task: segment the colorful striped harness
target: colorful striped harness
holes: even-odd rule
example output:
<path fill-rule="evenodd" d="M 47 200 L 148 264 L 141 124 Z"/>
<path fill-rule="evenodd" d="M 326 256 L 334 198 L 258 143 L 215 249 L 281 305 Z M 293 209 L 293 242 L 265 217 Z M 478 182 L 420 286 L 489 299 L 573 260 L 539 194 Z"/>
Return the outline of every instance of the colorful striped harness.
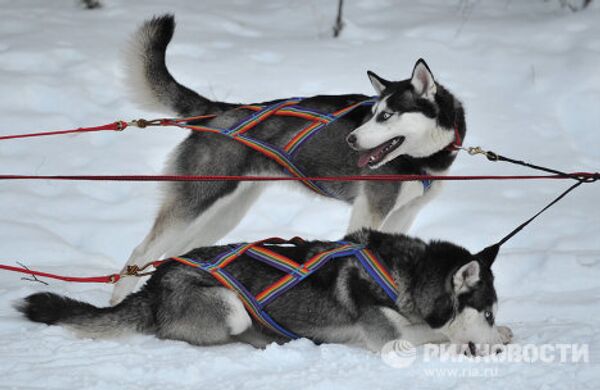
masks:
<path fill-rule="evenodd" d="M 293 176 L 301 178 L 308 177 L 303 172 L 293 161 L 300 147 L 324 128 L 359 107 L 372 105 L 377 101 L 377 97 L 372 97 L 352 104 L 332 113 L 325 113 L 298 105 L 304 98 L 297 97 L 285 100 L 269 105 L 245 105 L 237 108 L 254 111 L 254 113 L 231 127 L 225 129 L 200 125 L 189 124 L 200 119 L 215 118 L 218 115 L 206 115 L 176 120 L 169 120 L 168 124 L 195 131 L 212 133 L 224 135 L 262 154 L 279 164 L 287 172 Z M 272 116 L 283 116 L 301 118 L 310 122 L 292 137 L 289 142 L 282 147 L 251 137 L 247 133 L 256 126 Z M 302 181 L 308 188 L 322 195 L 330 197 L 336 197 L 316 181 L 307 179 Z M 456 125 L 455 130 L 455 141 L 445 149 L 455 151 L 461 146 L 462 142 Z M 431 180 L 421 180 L 425 192 L 428 191 L 433 183 Z"/>
<path fill-rule="evenodd" d="M 308 177 L 292 161 L 303 143 L 315 136 L 322 129 L 359 107 L 372 105 L 378 100 L 374 97 L 350 105 L 331 114 L 304 107 L 298 105 L 304 98 L 293 98 L 268 105 L 247 105 L 238 108 L 254 111 L 254 113 L 231 127 L 226 129 L 190 124 L 194 120 L 214 117 L 214 115 L 188 118 L 184 122 L 176 121 L 170 124 L 196 131 L 215 133 L 227 136 L 257 151 L 281 165 L 287 172 L 296 177 Z M 287 144 L 282 147 L 249 136 L 247 132 L 271 116 L 284 116 L 300 118 L 309 121 L 307 125 L 294 135 Z M 314 191 L 325 196 L 334 197 L 320 183 L 310 180 L 306 180 L 301 182 Z"/>
<path fill-rule="evenodd" d="M 344 257 L 355 257 L 366 271 L 385 292 L 393 302 L 397 302 L 398 294 L 397 287 L 389 272 L 373 252 L 361 245 L 343 241 L 337 241 L 338 247 L 318 253 L 302 264 L 297 263 L 289 258 L 270 249 L 267 245 L 290 244 L 298 246 L 305 242 L 301 239 L 297 237 L 290 240 L 274 238 L 252 243 L 231 245 L 229 249 L 208 261 L 183 257 L 173 257 L 172 260 L 200 269 L 209 273 L 225 287 L 237 293 L 247 310 L 258 323 L 278 334 L 290 339 L 295 339 L 301 337 L 286 329 L 272 319 L 265 309 L 267 305 L 299 283 L 310 276 L 331 260 Z M 264 263 L 287 273 L 255 296 L 240 282 L 223 268 L 243 255 Z"/>

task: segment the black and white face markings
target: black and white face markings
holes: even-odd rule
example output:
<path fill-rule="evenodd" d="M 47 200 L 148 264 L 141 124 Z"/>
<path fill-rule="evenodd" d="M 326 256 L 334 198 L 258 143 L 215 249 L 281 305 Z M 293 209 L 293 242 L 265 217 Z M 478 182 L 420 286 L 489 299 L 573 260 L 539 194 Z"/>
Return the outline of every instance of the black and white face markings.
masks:
<path fill-rule="evenodd" d="M 440 330 L 449 338 L 452 343 L 467 345 L 471 354 L 486 354 L 494 351 L 482 347 L 506 344 L 512 336 L 508 328 L 496 326 L 495 319 L 497 311 L 497 298 L 493 283 L 493 275 L 490 268 L 497 252 L 494 252 L 491 258 L 480 258 L 480 254 L 474 255 L 475 259 L 460 267 L 452 277 L 452 288 L 454 296 L 455 307 L 453 316 Z"/>
<path fill-rule="evenodd" d="M 379 101 L 372 107 L 372 118 L 355 130 L 348 137 L 348 141 L 351 147 L 361 152 L 358 163 L 360 167 L 368 166 L 373 169 L 377 168 L 402 154 L 417 158 L 427 157 L 443 149 L 453 141 L 454 135 L 453 128 L 446 128 L 439 125 L 437 119 L 440 109 L 436 101 L 438 87 L 426 63 L 421 59 L 415 65 L 411 79 L 398 82 L 390 82 L 369 71 L 368 73 L 371 83 L 380 97 Z"/>

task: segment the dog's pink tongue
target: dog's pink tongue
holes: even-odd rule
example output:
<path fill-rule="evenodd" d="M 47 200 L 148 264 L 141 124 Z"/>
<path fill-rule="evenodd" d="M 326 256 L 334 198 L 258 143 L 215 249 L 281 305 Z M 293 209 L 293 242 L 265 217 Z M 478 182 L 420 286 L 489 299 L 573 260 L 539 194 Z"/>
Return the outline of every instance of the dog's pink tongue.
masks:
<path fill-rule="evenodd" d="M 386 145 L 384 144 L 380 146 L 361 153 L 359 155 L 358 164 L 357 162 L 358 167 L 362 168 L 368 165 L 370 161 L 375 163 L 380 161 L 383 154 L 383 150 Z"/>

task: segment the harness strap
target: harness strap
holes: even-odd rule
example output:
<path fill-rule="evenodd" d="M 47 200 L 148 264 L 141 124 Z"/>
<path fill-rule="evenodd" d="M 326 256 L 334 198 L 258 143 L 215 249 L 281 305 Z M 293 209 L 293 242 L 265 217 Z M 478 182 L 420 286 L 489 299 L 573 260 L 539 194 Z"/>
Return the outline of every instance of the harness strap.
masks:
<path fill-rule="evenodd" d="M 283 150 L 291 155 L 295 155 L 300 145 L 309 139 L 328 123 L 315 121 L 310 123 L 303 129 L 299 132 L 284 146 Z"/>
<path fill-rule="evenodd" d="M 291 160 L 291 156 L 280 149 L 270 144 L 247 136 L 242 135 L 232 138 L 235 140 L 259 152 L 278 163 L 281 166 L 289 173 L 293 176 L 301 178 L 306 178 L 306 176 Z M 334 197 L 333 194 L 328 191 L 319 183 L 308 179 L 302 181 L 302 183 L 312 190 L 320 194 L 330 197 Z"/>
<path fill-rule="evenodd" d="M 313 109 L 297 106 L 303 98 L 293 98 L 268 105 L 256 105 L 242 106 L 238 108 L 254 111 L 249 117 L 226 129 L 190 124 L 193 120 L 186 121 L 180 120 L 171 120 L 168 124 L 195 131 L 222 134 L 255 150 L 277 163 L 293 176 L 300 178 L 308 177 L 294 164 L 293 159 L 303 143 L 317 134 L 321 129 L 344 116 L 359 106 L 375 104 L 376 98 L 372 98 L 352 104 L 331 114 L 323 113 Z M 287 144 L 281 147 L 257 139 L 246 134 L 250 130 L 271 116 L 291 116 L 311 121 L 308 125 L 294 135 Z M 310 189 L 320 194 L 330 197 L 335 197 L 320 183 L 308 179 L 301 181 Z"/>
<path fill-rule="evenodd" d="M 368 273 L 386 293 L 391 300 L 395 303 L 398 299 L 398 288 L 388 271 L 381 263 L 373 252 L 367 249 L 362 249 L 356 252 L 356 256 Z"/>
<path fill-rule="evenodd" d="M 431 187 L 433 183 L 433 180 L 427 179 L 423 180 L 421 180 L 422 186 L 423 184 L 424 192 L 427 192 Z"/>
<path fill-rule="evenodd" d="M 300 282 L 315 272 L 331 260 L 336 258 L 352 256 L 355 252 L 356 246 L 351 244 L 343 244 L 340 246 L 317 254 L 303 264 L 296 274 L 289 274 L 281 278 L 277 281 L 267 287 L 257 295 L 257 300 L 263 305 L 267 305 Z"/>
<path fill-rule="evenodd" d="M 290 339 L 295 339 L 299 336 L 283 327 L 266 312 L 265 307 L 283 294 L 302 281 L 333 259 L 354 256 L 373 279 L 395 303 L 398 297 L 397 287 L 392 277 L 374 253 L 363 246 L 347 242 L 339 241 L 336 247 L 316 254 L 304 263 L 300 264 L 268 248 L 268 244 L 292 244 L 297 246 L 304 243 L 297 238 L 288 241 L 276 238 L 253 243 L 241 244 L 230 248 L 207 262 L 197 259 L 173 256 L 172 260 L 206 271 L 225 287 L 233 291 L 239 296 L 247 310 L 257 322 L 277 334 Z M 254 296 L 244 285 L 223 268 L 243 254 L 287 273 Z"/>
<path fill-rule="evenodd" d="M 227 135 L 234 136 L 240 135 L 248 131 L 277 112 L 279 110 L 284 107 L 296 104 L 302 100 L 299 98 L 293 98 L 274 104 L 265 107 L 259 111 L 256 112 L 232 127 L 222 132 Z"/>
<path fill-rule="evenodd" d="M 318 116 L 312 118 L 313 122 L 295 135 L 283 148 L 286 152 L 293 156 L 297 153 L 301 145 L 310 139 L 320 131 L 324 127 L 339 119 L 360 106 L 368 106 L 372 105 L 376 102 L 376 98 L 373 98 L 357 103 L 338 111 L 328 116 L 321 122 L 314 120 L 319 118 Z M 306 110 L 304 107 L 295 107 L 291 108 L 295 110 L 301 109 L 302 110 Z"/>

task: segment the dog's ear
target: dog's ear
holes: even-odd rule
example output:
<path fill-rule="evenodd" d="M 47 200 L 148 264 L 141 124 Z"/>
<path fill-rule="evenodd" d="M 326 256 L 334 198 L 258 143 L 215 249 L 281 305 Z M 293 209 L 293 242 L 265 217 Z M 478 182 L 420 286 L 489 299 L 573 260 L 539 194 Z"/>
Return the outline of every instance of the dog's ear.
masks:
<path fill-rule="evenodd" d="M 455 293 L 457 294 L 469 291 L 480 279 L 480 265 L 478 261 L 474 260 L 459 268 L 456 272 L 453 277 L 453 285 Z"/>
<path fill-rule="evenodd" d="M 482 265 L 490 269 L 499 252 L 500 246 L 495 244 L 484 249 L 480 252 L 473 256 L 480 261 Z"/>
<path fill-rule="evenodd" d="M 367 74 L 373 87 L 379 96 L 380 95 L 381 95 L 384 90 L 392 83 L 380 77 L 373 72 L 371 71 L 367 71 Z"/>
<path fill-rule="evenodd" d="M 413 69 L 411 80 L 411 83 L 416 93 L 432 101 L 437 91 L 437 87 L 433 76 L 428 66 L 425 61 L 421 57 L 416 63 Z"/>

